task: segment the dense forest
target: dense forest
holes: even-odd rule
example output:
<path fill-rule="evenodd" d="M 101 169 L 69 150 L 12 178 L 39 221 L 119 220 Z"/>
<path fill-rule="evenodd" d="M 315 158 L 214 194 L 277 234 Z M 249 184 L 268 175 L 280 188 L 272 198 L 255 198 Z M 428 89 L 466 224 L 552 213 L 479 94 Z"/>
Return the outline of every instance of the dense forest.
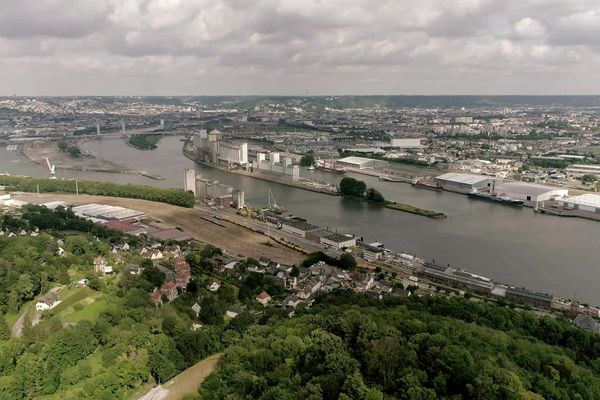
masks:
<path fill-rule="evenodd" d="M 142 185 L 124 184 L 119 184 L 107 182 L 85 181 L 77 181 L 79 193 L 83 194 L 122 197 L 147 200 L 166 203 L 189 208 L 193 207 L 194 203 L 194 195 L 190 192 L 186 192 L 180 189 L 166 189 Z M 38 179 L 8 176 L 0 176 L 0 185 L 6 186 L 8 191 L 36 192 L 39 186 L 40 192 L 51 193 L 76 193 L 76 182 L 72 180 L 46 179 Z"/>
<path fill-rule="evenodd" d="M 293 319 L 251 327 L 241 341 L 227 349 L 223 366 L 204 382 L 200 391 L 202 399 L 439 399 L 528 399 L 600 399 L 600 339 L 592 334 L 577 330 L 566 321 L 535 317 L 529 313 L 520 313 L 494 305 L 476 304 L 463 300 L 422 299 L 382 302 L 346 292 L 330 294 L 322 298 L 312 311 Z"/>

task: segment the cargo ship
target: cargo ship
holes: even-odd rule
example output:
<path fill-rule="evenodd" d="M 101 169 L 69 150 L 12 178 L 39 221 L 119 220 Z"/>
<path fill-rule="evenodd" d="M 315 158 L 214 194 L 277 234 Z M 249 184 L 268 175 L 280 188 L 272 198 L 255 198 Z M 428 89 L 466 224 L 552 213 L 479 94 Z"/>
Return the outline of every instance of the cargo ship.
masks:
<path fill-rule="evenodd" d="M 506 196 L 500 196 L 492 194 L 473 192 L 468 194 L 468 197 L 476 199 L 484 200 L 488 201 L 495 202 L 512 206 L 521 207 L 525 204 L 523 201 L 518 199 L 514 199 Z"/>
<path fill-rule="evenodd" d="M 417 187 L 424 188 L 432 190 L 441 191 L 442 187 L 435 182 L 431 180 L 427 179 L 419 179 L 412 184 Z"/>
<path fill-rule="evenodd" d="M 316 163 L 317 168 L 327 172 L 342 174 L 346 172 L 344 168 L 335 164 L 332 160 L 332 162 L 328 162 L 324 160 L 317 160 Z"/>

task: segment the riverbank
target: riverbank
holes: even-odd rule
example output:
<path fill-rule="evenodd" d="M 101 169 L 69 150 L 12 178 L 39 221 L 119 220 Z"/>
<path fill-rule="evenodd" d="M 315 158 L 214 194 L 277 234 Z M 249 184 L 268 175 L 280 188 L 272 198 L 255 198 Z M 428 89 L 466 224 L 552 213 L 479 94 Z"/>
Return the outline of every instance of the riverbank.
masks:
<path fill-rule="evenodd" d="M 70 138 L 68 143 L 79 148 L 81 152 L 80 156 L 75 157 L 70 154 L 59 149 L 56 141 L 38 141 L 26 143 L 22 149 L 22 154 L 30 161 L 41 166 L 46 167 L 46 158 L 49 160 L 50 164 L 55 165 L 57 171 L 75 171 L 128 174 L 144 176 L 152 179 L 161 180 L 165 178 L 138 170 L 129 166 L 108 160 L 90 151 L 84 144 L 92 138 Z"/>
<path fill-rule="evenodd" d="M 338 189 L 331 185 L 302 179 L 296 183 L 286 176 L 270 174 L 255 169 L 253 172 L 241 170 L 232 170 L 216 164 L 203 161 L 191 150 L 191 143 L 185 142 L 183 149 L 183 153 L 185 157 L 201 165 L 220 170 L 226 172 L 249 177 L 265 181 L 279 184 L 309 191 L 325 194 L 332 196 L 339 196 Z"/>

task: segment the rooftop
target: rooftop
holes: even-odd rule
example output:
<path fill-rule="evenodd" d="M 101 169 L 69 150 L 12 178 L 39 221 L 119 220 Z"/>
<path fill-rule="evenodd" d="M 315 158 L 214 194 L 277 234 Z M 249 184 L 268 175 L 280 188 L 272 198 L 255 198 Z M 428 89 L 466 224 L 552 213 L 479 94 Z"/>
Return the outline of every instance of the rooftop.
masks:
<path fill-rule="evenodd" d="M 369 158 L 353 156 L 351 156 L 336 160 L 339 162 L 354 164 L 358 164 L 363 165 L 374 162 L 375 160 Z"/>
<path fill-rule="evenodd" d="M 337 243 L 341 243 L 354 239 L 351 237 L 349 237 L 342 234 L 336 233 L 334 233 L 330 235 L 323 238 Z"/>
<path fill-rule="evenodd" d="M 478 175 L 461 173 L 447 173 L 436 177 L 436 179 L 462 183 L 467 184 L 475 184 L 487 180 L 491 179 L 494 177 Z"/>
<path fill-rule="evenodd" d="M 307 231 L 314 230 L 319 228 L 318 226 L 311 224 L 305 221 L 293 220 L 284 220 L 283 222 L 282 220 L 282 225 L 286 225 L 300 230 Z"/>
<path fill-rule="evenodd" d="M 500 193 L 504 190 L 523 193 L 527 195 L 540 195 L 549 192 L 559 190 L 568 190 L 563 188 L 541 185 L 534 184 L 523 182 L 506 182 L 496 186 L 496 192 Z"/>
<path fill-rule="evenodd" d="M 566 202 L 582 205 L 596 207 L 600 207 L 600 195 L 595 194 L 591 194 L 587 193 L 589 194 L 584 194 L 576 196 L 568 197 L 561 199 Z"/>

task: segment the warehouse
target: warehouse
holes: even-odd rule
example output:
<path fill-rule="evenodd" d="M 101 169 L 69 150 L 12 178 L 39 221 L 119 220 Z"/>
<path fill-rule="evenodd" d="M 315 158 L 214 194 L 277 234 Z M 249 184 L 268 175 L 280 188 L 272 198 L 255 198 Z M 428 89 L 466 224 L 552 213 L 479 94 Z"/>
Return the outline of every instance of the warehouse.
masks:
<path fill-rule="evenodd" d="M 146 217 L 143 212 L 117 206 L 97 204 L 93 203 L 91 204 L 83 205 L 72 208 L 72 211 L 77 215 L 84 218 L 99 222 L 111 220 L 120 220 L 118 221 L 134 220 L 138 221 Z"/>
<path fill-rule="evenodd" d="M 354 237 L 350 237 L 342 234 L 336 233 L 332 233 L 331 235 L 321 238 L 321 244 L 339 250 L 350 247 L 356 246 L 356 240 Z"/>
<path fill-rule="evenodd" d="M 478 175 L 461 173 L 446 173 L 435 178 L 436 183 L 445 190 L 463 193 L 470 193 L 472 192 L 490 188 L 494 185 L 494 181 L 497 185 L 502 180 L 495 177 Z"/>
<path fill-rule="evenodd" d="M 285 220 L 281 222 L 281 227 L 282 231 L 294 234 L 304 238 L 308 232 L 313 231 L 319 229 L 319 227 L 311 224 L 305 221 L 291 219 L 289 220 Z"/>
<path fill-rule="evenodd" d="M 579 196 L 567 197 L 563 198 L 558 201 L 560 205 L 566 208 L 571 209 L 589 212 L 596 213 L 600 213 L 600 195 L 592 194 L 584 194 Z"/>
<path fill-rule="evenodd" d="M 568 195 L 568 189 L 564 189 L 555 187 L 528 183 L 524 182 L 509 182 L 507 183 L 503 183 L 496 186 L 496 194 L 500 196 L 507 196 L 511 198 L 533 203 L 551 200 L 553 200 L 564 197 Z"/>
<path fill-rule="evenodd" d="M 360 169 L 373 168 L 376 164 L 377 160 L 361 157 L 351 156 L 340 159 L 335 162 L 336 166 L 340 166 L 349 168 Z"/>

